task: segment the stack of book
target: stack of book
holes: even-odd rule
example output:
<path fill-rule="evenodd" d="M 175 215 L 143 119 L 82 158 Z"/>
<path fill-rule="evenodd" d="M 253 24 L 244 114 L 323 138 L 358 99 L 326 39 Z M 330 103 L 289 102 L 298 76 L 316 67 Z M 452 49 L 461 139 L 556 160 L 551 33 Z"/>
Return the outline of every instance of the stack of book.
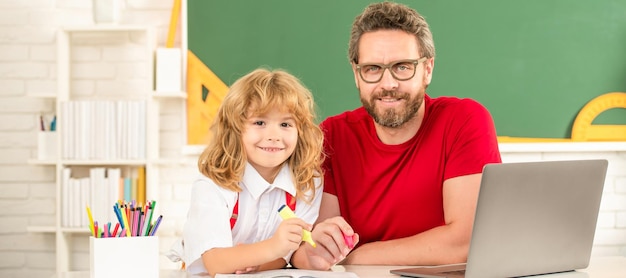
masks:
<path fill-rule="evenodd" d="M 62 158 L 81 160 L 105 159 L 109 160 L 118 159 L 146 159 L 146 101 L 142 100 L 124 100 L 122 101 L 67 101 L 61 103 L 62 121 L 60 125 L 63 140 L 62 145 Z"/>
<path fill-rule="evenodd" d="M 97 218 L 104 220 L 108 219 L 112 221 L 116 216 L 110 208 L 110 204 L 120 201 L 128 202 L 135 199 L 138 203 L 146 203 L 146 180 L 145 167 L 104 168 L 104 167 L 83 168 L 79 167 L 73 168 L 64 168 L 62 171 L 61 191 L 62 201 L 62 216 L 61 218 L 63 227 L 85 227 L 89 225 L 84 209 L 85 203 L 93 208 Z"/>

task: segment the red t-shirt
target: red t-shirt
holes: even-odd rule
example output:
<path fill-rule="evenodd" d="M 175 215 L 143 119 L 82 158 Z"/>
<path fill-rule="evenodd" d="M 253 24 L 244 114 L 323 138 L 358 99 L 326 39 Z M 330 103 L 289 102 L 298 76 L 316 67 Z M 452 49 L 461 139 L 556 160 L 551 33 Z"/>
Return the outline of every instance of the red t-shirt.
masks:
<path fill-rule="evenodd" d="M 425 112 L 422 124 L 416 135 L 408 141 L 399 145 L 385 145 L 377 138 L 373 120 L 363 107 L 325 119 L 321 126 L 325 134 L 325 149 L 328 156 L 325 161 L 324 191 L 337 196 L 341 214 L 360 236 L 360 243 L 395 239 L 410 236 L 444 224 L 442 193 L 443 183 L 447 179 L 481 172 L 485 164 L 501 162 L 493 120 L 487 109 L 474 100 L 449 97 L 430 98 L 427 94 L 424 100 Z"/>

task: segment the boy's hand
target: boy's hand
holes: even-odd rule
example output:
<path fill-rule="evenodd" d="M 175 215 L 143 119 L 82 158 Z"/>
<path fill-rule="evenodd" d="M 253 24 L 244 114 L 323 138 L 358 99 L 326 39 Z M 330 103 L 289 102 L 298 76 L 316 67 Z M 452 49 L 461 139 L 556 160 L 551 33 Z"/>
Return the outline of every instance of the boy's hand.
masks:
<path fill-rule="evenodd" d="M 277 257 L 283 257 L 291 251 L 298 249 L 302 241 L 303 230 L 311 230 L 311 225 L 298 218 L 290 218 L 282 221 L 275 233 L 270 239 L 272 247 L 276 252 Z"/>
<path fill-rule="evenodd" d="M 236 269 L 235 274 L 242 274 L 253 273 L 258 271 L 259 266 L 254 266 L 250 267 L 246 267 L 245 269 L 237 270 Z"/>

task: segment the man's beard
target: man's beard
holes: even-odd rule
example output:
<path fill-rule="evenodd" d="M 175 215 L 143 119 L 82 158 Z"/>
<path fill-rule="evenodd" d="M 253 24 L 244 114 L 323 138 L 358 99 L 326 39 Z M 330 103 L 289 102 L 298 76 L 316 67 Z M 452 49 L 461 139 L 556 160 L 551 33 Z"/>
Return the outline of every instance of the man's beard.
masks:
<path fill-rule="evenodd" d="M 368 101 L 361 97 L 361 102 L 368 113 L 374 120 L 378 124 L 385 127 L 394 128 L 398 128 L 405 124 L 416 116 L 421 105 L 424 99 L 425 92 L 425 88 L 422 88 L 420 93 L 419 93 L 413 98 L 407 93 L 402 94 L 396 91 L 384 91 L 380 94 L 374 95 Z M 403 108 L 395 109 L 390 108 L 378 113 L 375 105 L 376 100 L 384 97 L 389 97 L 403 100 L 407 103 Z"/>

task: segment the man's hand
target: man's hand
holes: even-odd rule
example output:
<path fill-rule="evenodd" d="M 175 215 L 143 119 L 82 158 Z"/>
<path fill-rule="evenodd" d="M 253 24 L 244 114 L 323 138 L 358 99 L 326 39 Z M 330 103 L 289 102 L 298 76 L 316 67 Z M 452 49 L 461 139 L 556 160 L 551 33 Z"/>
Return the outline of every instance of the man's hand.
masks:
<path fill-rule="evenodd" d="M 341 216 L 337 216 L 325 220 L 317 224 L 312 231 L 312 236 L 317 245 L 316 249 L 311 246 L 303 246 L 305 254 L 308 258 L 310 268 L 315 269 L 327 270 L 328 269 L 345 258 L 358 242 L 359 236 L 355 233 L 347 222 Z M 352 242 L 346 242 L 344 235 L 352 240 Z M 347 245 L 352 244 L 352 246 Z"/>

